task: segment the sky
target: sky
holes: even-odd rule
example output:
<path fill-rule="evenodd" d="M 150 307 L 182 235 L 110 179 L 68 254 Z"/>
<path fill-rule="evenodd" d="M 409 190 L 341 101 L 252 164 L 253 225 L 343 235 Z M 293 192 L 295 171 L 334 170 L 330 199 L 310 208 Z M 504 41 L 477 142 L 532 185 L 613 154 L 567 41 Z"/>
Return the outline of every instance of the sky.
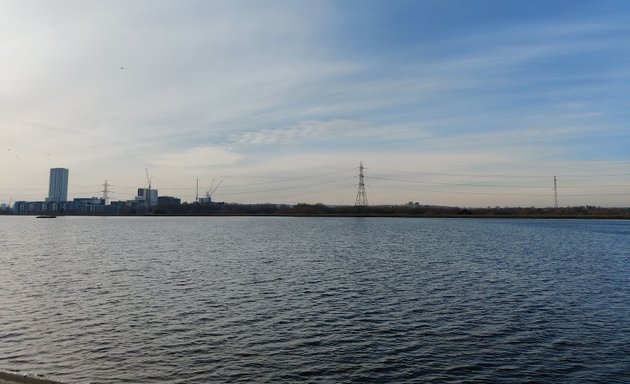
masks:
<path fill-rule="evenodd" d="M 197 179 L 201 196 L 222 180 L 212 197 L 216 201 L 247 203 L 303 203 L 354 204 L 357 193 L 359 163 L 363 162 L 369 204 L 403 204 L 410 201 L 422 204 L 475 207 L 498 206 L 554 206 L 553 179 L 557 175 L 559 205 L 630 206 L 630 3 L 625 1 L 489 1 L 429 0 L 417 1 L 323 0 L 217 1 L 165 0 L 109 1 L 1 1 L 0 6 L 0 202 L 43 199 L 47 196 L 49 168 L 62 167 L 70 169 L 69 198 L 99 196 L 107 179 L 113 200 L 132 200 L 136 189 L 147 186 L 147 171 L 160 194 L 195 201 Z"/>

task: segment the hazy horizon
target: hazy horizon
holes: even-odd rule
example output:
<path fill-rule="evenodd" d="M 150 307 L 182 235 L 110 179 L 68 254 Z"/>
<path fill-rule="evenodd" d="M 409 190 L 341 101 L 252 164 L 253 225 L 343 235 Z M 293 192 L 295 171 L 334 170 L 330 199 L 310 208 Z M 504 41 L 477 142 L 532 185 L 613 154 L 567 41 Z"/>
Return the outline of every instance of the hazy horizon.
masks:
<path fill-rule="evenodd" d="M 69 168 L 68 198 L 98 196 L 106 178 L 112 186 L 112 200 L 130 200 L 146 182 L 146 167 L 159 194 L 194 201 L 196 179 L 202 196 L 213 181 L 223 180 L 214 197 L 218 201 L 249 203 L 299 203 L 352 204 L 356 196 L 360 160 L 366 167 L 366 189 L 370 204 L 402 204 L 411 201 L 423 204 L 475 207 L 498 206 L 553 206 L 553 177 L 558 176 L 559 205 L 630 206 L 630 132 L 628 125 L 630 37 L 630 4 L 620 1 L 475 1 L 316 1 L 153 1 L 149 2 L 5 1 L 0 6 L 0 163 L 0 203 L 19 200 L 42 200 L 47 196 L 49 168 Z"/>

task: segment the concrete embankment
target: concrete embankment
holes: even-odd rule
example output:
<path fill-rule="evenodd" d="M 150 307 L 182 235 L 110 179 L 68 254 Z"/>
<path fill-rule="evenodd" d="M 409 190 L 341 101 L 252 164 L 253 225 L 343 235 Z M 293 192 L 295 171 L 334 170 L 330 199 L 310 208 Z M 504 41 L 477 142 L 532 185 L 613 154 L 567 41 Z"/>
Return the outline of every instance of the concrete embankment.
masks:
<path fill-rule="evenodd" d="M 61 384 L 60 382 L 39 378 L 29 376 L 25 376 L 13 373 L 4 372 L 0 372 L 0 384 Z"/>

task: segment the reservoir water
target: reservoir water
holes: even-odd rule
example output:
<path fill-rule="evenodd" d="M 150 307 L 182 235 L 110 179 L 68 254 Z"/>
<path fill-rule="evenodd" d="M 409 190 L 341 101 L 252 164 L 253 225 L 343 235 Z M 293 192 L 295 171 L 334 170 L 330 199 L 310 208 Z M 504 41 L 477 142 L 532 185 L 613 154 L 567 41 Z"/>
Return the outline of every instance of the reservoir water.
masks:
<path fill-rule="evenodd" d="M 630 383 L 630 221 L 461 219 L 210 217 L 62 217 L 47 220 L 0 216 L 0 370 L 16 370 L 73 383 L 329 382 L 334 383 L 498 382 L 507 383 Z"/>

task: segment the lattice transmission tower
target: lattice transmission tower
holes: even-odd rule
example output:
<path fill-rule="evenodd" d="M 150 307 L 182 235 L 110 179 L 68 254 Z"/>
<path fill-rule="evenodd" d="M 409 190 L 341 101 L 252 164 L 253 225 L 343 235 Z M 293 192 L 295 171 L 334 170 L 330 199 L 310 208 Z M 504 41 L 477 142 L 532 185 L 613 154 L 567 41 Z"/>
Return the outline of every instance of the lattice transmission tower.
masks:
<path fill-rule="evenodd" d="M 110 185 L 106 179 L 103 185 L 102 183 L 103 189 L 102 191 L 101 189 L 102 194 L 102 198 L 106 204 L 106 206 L 109 200 L 109 195 L 111 192 L 109 188 L 110 186 L 111 188 L 111 183 Z"/>
<path fill-rule="evenodd" d="M 359 180 L 357 196 L 355 202 L 355 206 L 366 206 L 368 205 L 368 201 L 365 188 L 364 177 L 364 168 L 365 170 L 361 160 L 359 168 Z"/>
<path fill-rule="evenodd" d="M 554 178 L 554 208 L 558 208 L 558 203 L 557 186 L 557 179 L 555 175 Z"/>

